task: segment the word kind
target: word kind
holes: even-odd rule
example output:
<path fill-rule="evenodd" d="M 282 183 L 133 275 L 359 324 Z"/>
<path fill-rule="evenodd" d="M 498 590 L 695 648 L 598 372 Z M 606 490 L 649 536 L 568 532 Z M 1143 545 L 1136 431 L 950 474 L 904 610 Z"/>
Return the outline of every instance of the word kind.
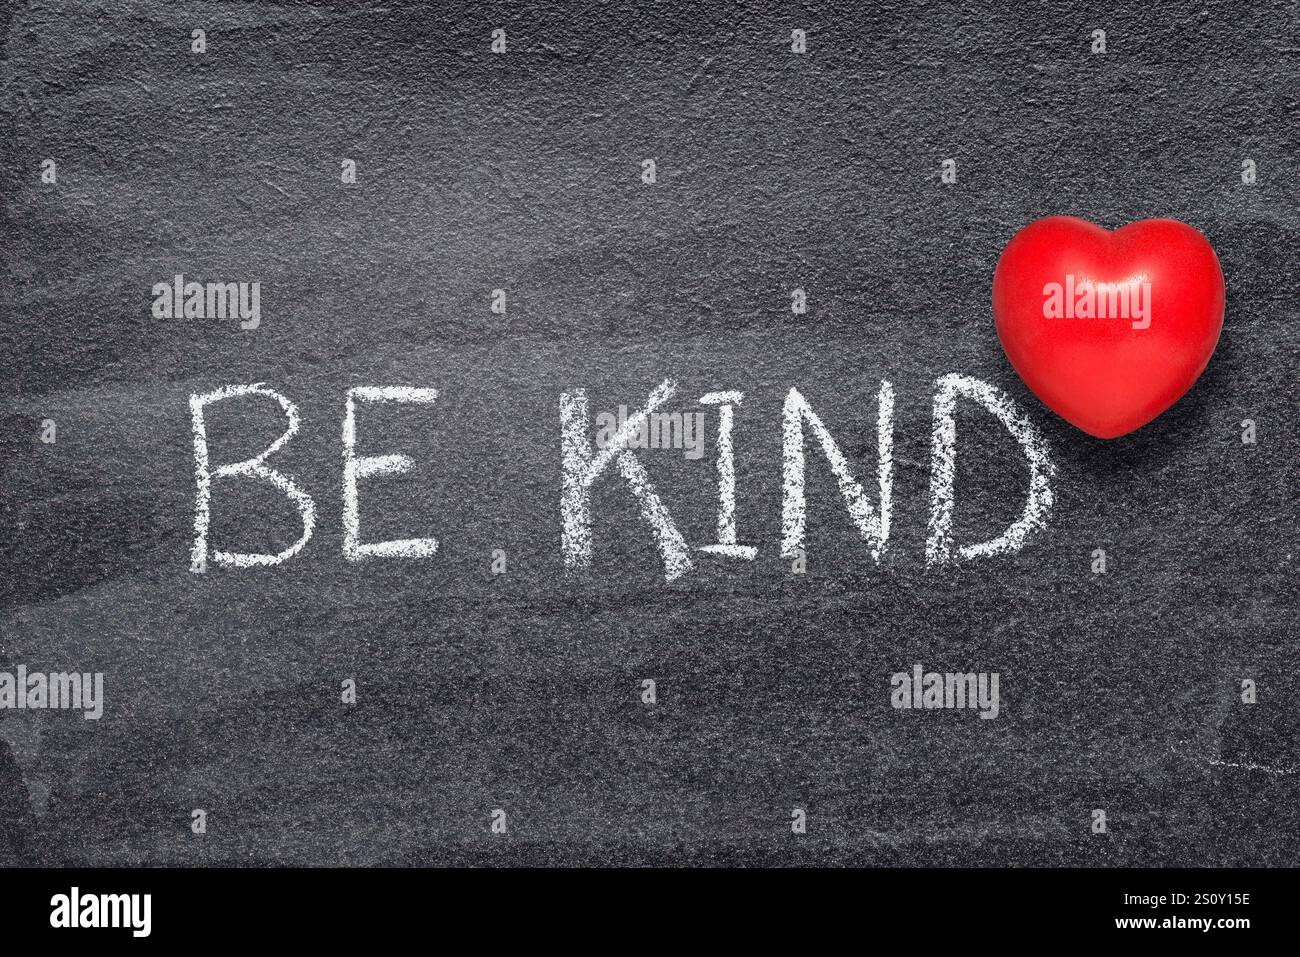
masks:
<path fill-rule="evenodd" d="M 260 324 L 260 282 L 186 282 L 182 274 L 176 274 L 170 282 L 163 281 L 155 284 L 151 290 L 153 297 L 152 314 L 155 319 L 241 319 L 240 327 L 245 330 L 255 330 Z"/>
<path fill-rule="evenodd" d="M 979 709 L 981 719 L 996 719 L 1000 709 L 999 686 L 999 673 L 976 672 L 955 673 L 923 672 L 922 665 L 918 663 L 913 666 L 912 674 L 901 672 L 891 675 L 891 706 L 896 709 Z"/>
<path fill-rule="evenodd" d="M 927 565 L 1018 551 L 1032 532 L 1044 528 L 1054 500 L 1050 482 L 1054 472 L 1043 438 L 1007 395 L 976 379 L 950 373 L 935 382 L 931 439 L 929 532 L 926 547 Z M 299 408 L 285 396 L 260 383 L 228 386 L 190 397 L 197 500 L 190 570 L 203 574 L 209 564 L 244 567 L 280 565 L 300 552 L 312 538 L 317 516 L 316 500 L 294 477 L 268 464 L 268 460 L 299 433 Z M 696 401 L 717 410 L 716 451 L 717 512 L 715 541 L 689 545 L 635 452 L 652 419 L 677 393 L 676 383 L 667 379 L 654 389 L 643 409 L 594 430 L 584 389 L 567 390 L 559 398 L 561 476 L 559 547 L 566 569 L 590 569 L 593 549 L 593 490 L 598 482 L 623 481 L 655 541 L 668 581 L 692 571 L 697 552 L 743 561 L 754 560 L 759 546 L 742 543 L 736 515 L 735 419 L 745 395 L 737 390 L 707 392 Z M 894 389 L 884 380 L 877 393 L 875 497 L 869 495 L 829 429 L 798 388 L 790 388 L 782 407 L 782 491 L 780 556 L 796 560 L 804 557 L 806 514 L 805 472 L 808 450 L 819 451 L 834 474 L 849 518 L 877 565 L 887 552 L 893 516 Z M 956 407 L 959 399 L 983 408 L 1013 436 L 1028 462 L 1029 480 L 1023 513 L 997 537 L 976 544 L 956 545 L 952 532 L 957 444 Z M 357 456 L 357 404 L 436 404 L 437 390 L 405 386 L 362 386 L 345 392 L 342 432 L 342 553 L 347 560 L 431 558 L 439 548 L 434 536 L 373 542 L 363 540 L 359 516 L 360 481 L 409 472 L 416 464 L 406 455 Z M 279 490 L 299 512 L 303 532 L 296 542 L 277 553 L 241 552 L 214 547 L 208 540 L 215 485 L 235 480 L 263 482 Z M 284 432 L 266 448 L 247 459 L 215 465 L 210 460 L 205 411 L 215 403 L 256 398 L 278 403 L 287 422 Z"/>
<path fill-rule="evenodd" d="M 58 673 L 28 672 L 26 665 L 18 665 L 15 673 L 0 671 L 0 709 L 31 710 L 47 709 L 58 710 L 78 709 L 83 711 L 83 719 L 98 720 L 103 716 L 103 673 Z"/>
<path fill-rule="evenodd" d="M 1151 284 L 1140 277 L 1117 283 L 1096 283 L 1089 279 L 1076 280 L 1075 274 L 1065 275 L 1065 283 L 1046 283 L 1043 288 L 1043 317 L 1050 319 L 1112 319 L 1131 320 L 1131 327 L 1136 330 L 1147 329 L 1151 323 Z"/>

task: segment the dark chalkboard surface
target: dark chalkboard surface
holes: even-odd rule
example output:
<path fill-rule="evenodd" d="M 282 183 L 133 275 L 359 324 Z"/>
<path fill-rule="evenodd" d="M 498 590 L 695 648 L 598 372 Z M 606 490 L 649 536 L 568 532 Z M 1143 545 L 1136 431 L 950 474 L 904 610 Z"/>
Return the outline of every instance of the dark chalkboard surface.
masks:
<path fill-rule="evenodd" d="M 289 3 L 138 3 L 17 3 L 4 13 L 0 368 L 0 672 L 103 674 L 102 718 L 56 709 L 0 710 L 0 859 L 18 863 L 414 863 L 1295 864 L 1300 815 L 1297 543 L 1300 25 L 1293 3 L 1156 5 L 1128 14 L 1053 4 L 1004 13 L 965 4 L 568 7 Z M 1218 251 L 1229 293 L 1218 354 L 1191 393 L 1149 427 L 1105 443 L 1058 420 L 1015 377 L 994 335 L 988 292 L 1000 250 L 1022 225 L 1058 213 L 1110 226 L 1167 215 L 1201 229 Z M 989 383 L 1012 400 L 1051 451 L 1053 510 L 1017 552 L 927 566 L 932 408 L 939 377 L 955 373 Z M 301 415 L 298 433 L 268 459 L 315 503 L 312 539 L 279 566 L 193 568 L 197 479 L 190 397 L 254 382 L 287 398 Z M 567 569 L 562 544 L 562 395 L 585 389 L 589 414 L 636 412 L 664 379 L 678 386 L 665 410 L 702 415 L 704 446 L 635 452 L 691 553 L 691 570 L 671 580 L 627 482 L 612 468 L 593 488 L 590 569 Z M 826 457 L 808 438 L 804 573 L 782 554 L 782 406 L 797 388 L 876 504 L 880 382 L 894 387 L 892 533 L 878 565 L 854 526 Z M 993 538 L 1021 513 L 1030 479 L 1017 442 L 984 408 L 960 401 L 953 534 L 959 544 Z M 356 455 L 409 455 L 413 469 L 358 480 L 363 540 L 437 538 L 431 558 L 345 558 L 343 423 L 348 389 L 366 386 L 436 389 L 433 404 L 357 403 Z M 227 478 L 211 482 L 211 547 L 276 553 L 303 531 L 294 504 L 264 480 Z M 204 419 L 212 468 L 256 455 L 286 429 L 285 412 L 265 394 L 210 404 Z M 891 675 L 923 670 L 999 675 L 999 711 L 893 708 Z M 258 322 L 165 315 L 155 285 L 183 281 L 259 284 Z M 745 393 L 733 411 L 737 534 L 753 561 L 696 550 L 717 539 L 719 409 L 697 398 L 728 389 Z"/>

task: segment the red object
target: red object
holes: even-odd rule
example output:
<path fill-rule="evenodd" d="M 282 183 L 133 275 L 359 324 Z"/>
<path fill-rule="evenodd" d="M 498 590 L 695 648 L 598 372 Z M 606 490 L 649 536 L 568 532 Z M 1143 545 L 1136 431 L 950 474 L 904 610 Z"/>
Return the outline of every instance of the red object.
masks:
<path fill-rule="evenodd" d="M 1173 219 L 1148 219 L 1112 232 L 1082 219 L 1058 216 L 1038 220 L 1018 232 L 1003 250 L 994 275 L 992 298 L 998 336 L 1012 365 L 1031 390 L 1060 416 L 1091 435 L 1110 439 L 1130 432 L 1155 419 L 1187 392 L 1208 364 L 1222 330 L 1225 299 L 1224 281 L 1217 256 L 1207 240 L 1195 229 Z"/>

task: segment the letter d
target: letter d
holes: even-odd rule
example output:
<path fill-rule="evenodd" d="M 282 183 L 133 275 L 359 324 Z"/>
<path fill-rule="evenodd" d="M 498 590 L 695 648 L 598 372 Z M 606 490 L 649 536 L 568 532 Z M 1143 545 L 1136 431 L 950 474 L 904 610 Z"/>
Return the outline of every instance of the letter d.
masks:
<path fill-rule="evenodd" d="M 952 525 L 957 437 L 954 406 L 959 395 L 974 400 L 994 415 L 1020 444 L 1029 465 L 1029 491 L 1022 515 L 999 536 L 984 542 L 955 549 L 957 559 L 963 559 L 1018 551 L 1032 531 L 1044 528 L 1054 500 L 1050 482 L 1054 472 L 1045 441 L 1027 417 L 1018 410 L 1009 396 L 981 380 L 950 373 L 937 380 L 933 409 L 929 534 L 926 549 L 927 565 L 943 564 L 952 560 L 954 551 Z"/>

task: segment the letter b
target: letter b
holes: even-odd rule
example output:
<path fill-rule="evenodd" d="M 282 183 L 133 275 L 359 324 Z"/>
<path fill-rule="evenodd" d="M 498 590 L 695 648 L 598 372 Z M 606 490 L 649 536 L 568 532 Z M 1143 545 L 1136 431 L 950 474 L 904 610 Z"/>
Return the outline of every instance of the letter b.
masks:
<path fill-rule="evenodd" d="M 284 396 L 259 383 L 250 385 L 224 387 L 202 395 L 196 394 L 190 396 L 197 493 L 194 527 L 195 537 L 191 555 L 191 568 L 205 569 L 209 556 L 208 534 L 210 519 L 211 484 L 213 479 L 243 477 L 262 479 L 283 492 L 297 508 L 301 518 L 303 531 L 297 542 L 277 553 L 240 553 L 211 548 L 211 559 L 215 564 L 242 567 L 279 564 L 298 553 L 310 539 L 314 528 L 315 502 L 286 475 L 265 465 L 265 460 L 295 436 L 299 428 L 298 408 Z M 261 395 L 277 400 L 289 421 L 285 432 L 261 453 L 247 460 L 210 469 L 204 410 L 208 404 L 243 395 Z"/>

